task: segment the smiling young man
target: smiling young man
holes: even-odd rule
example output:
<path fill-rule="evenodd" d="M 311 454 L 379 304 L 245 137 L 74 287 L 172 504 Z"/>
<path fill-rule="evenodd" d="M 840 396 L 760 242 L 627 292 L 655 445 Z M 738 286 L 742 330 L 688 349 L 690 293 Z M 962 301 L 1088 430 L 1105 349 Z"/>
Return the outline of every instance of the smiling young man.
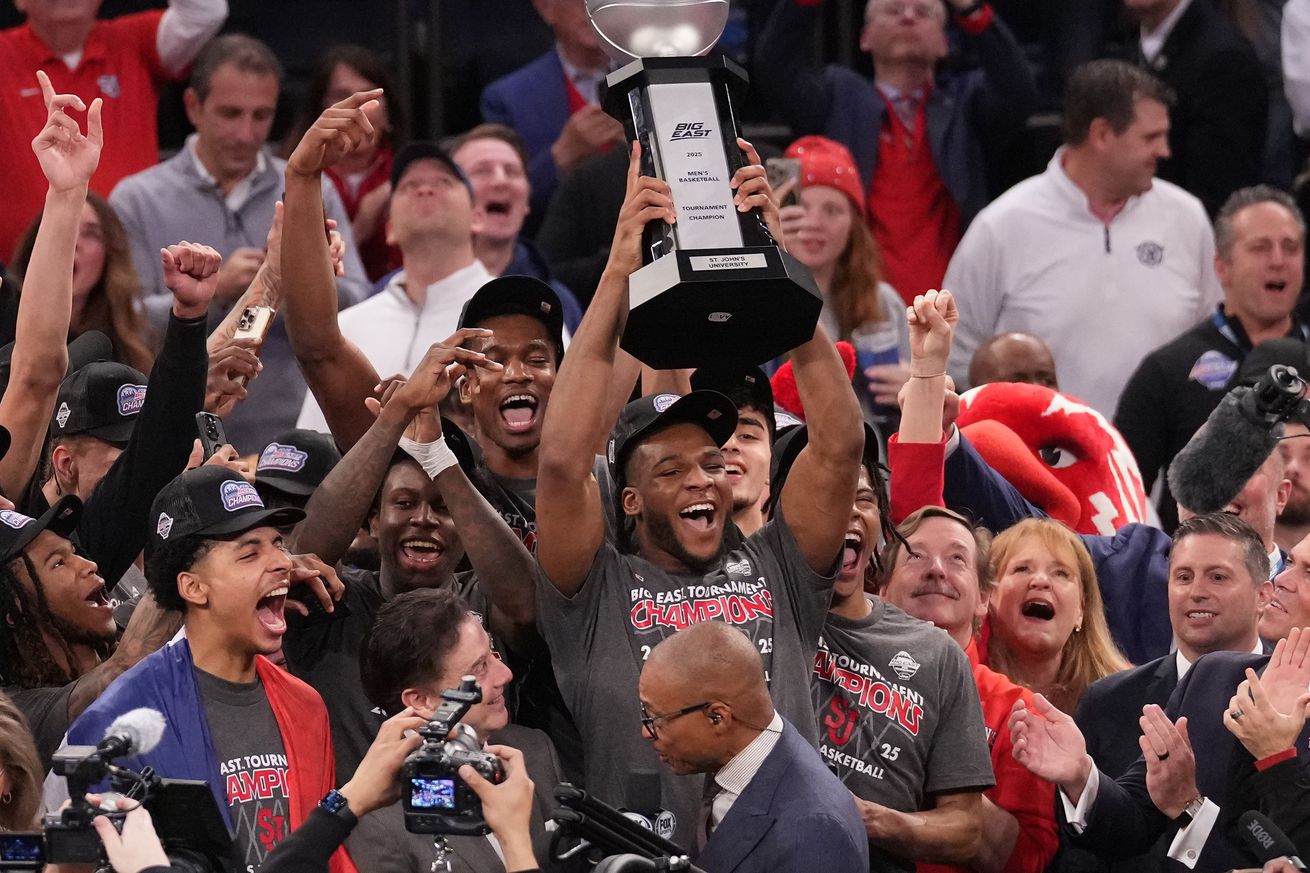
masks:
<path fill-rule="evenodd" d="M 642 768 L 660 771 L 663 807 L 673 812 L 672 840 L 684 846 L 692 845 L 699 785 L 660 767 L 656 754 L 624 725 L 637 717 L 636 685 L 642 661 L 661 640 L 687 625 L 710 620 L 725 621 L 744 630 L 762 655 L 774 703 L 812 743 L 817 740 L 809 685 L 813 654 L 828 605 L 858 471 L 862 439 L 858 403 L 833 344 L 821 327 L 791 354 L 808 417 L 811 439 L 798 458 L 773 520 L 748 538 L 731 521 L 733 497 L 721 448 L 736 431 L 737 409 L 726 396 L 712 391 L 647 396 L 626 405 L 615 424 L 601 402 L 612 382 L 628 305 L 628 276 L 641 265 L 641 235 L 647 221 L 677 219 L 666 184 L 640 175 L 634 147 L 624 203 L 605 275 L 561 369 L 543 427 L 538 488 L 538 624 L 550 647 L 560 685 L 585 742 L 587 788 L 608 803 L 621 803 L 626 795 L 625 773 Z M 761 208 L 767 218 L 777 219 L 760 166 L 751 164 L 734 177 L 740 209 Z M 620 520 L 608 531 L 600 486 L 593 472 L 594 452 L 609 432 L 607 458 Z"/>
<path fill-rule="evenodd" d="M 722 446 L 725 474 L 732 491 L 732 521 L 747 537 L 758 531 L 765 523 L 763 504 L 766 496 L 775 430 L 773 391 L 770 383 L 760 367 L 709 366 L 699 368 L 691 375 L 691 387 L 696 390 L 713 390 L 724 394 L 737 407 L 737 426 L 733 434 Z"/>
<path fill-rule="evenodd" d="M 377 707 L 392 716 L 410 706 L 416 715 L 430 719 L 442 702 L 441 691 L 457 688 L 464 676 L 473 676 L 482 691 L 482 701 L 470 708 L 460 722 L 474 729 L 480 741 L 519 748 L 536 789 L 530 827 L 540 857 L 548 857 L 546 822 L 555 806 L 551 792 L 563 778 L 548 737 L 542 732 L 510 723 L 507 693 L 514 674 L 493 650 L 482 620 L 461 597 L 449 590 L 421 589 L 404 593 L 380 607 L 360 652 L 360 670 L 366 694 Z M 365 816 L 347 843 L 357 864 L 373 873 L 430 873 L 435 855 L 431 836 L 406 832 L 400 802 Z M 454 857 L 450 858 L 452 873 L 499 873 L 505 868 L 493 837 L 453 836 L 446 838 Z"/>
<path fill-rule="evenodd" d="M 122 761 L 135 770 L 147 765 L 170 777 L 206 780 L 234 838 L 236 863 L 252 873 L 284 837 L 301 823 L 336 780 L 325 707 L 315 691 L 266 660 L 279 648 L 286 628 L 285 604 L 293 580 L 292 563 L 279 529 L 302 520 L 305 514 L 294 508 L 267 509 L 251 483 L 224 467 L 205 466 L 179 476 L 161 491 L 152 508 L 154 522 L 147 559 L 147 580 L 160 605 L 182 613 L 186 633 L 146 659 L 114 683 L 69 729 L 70 744 L 98 743 L 114 718 L 141 706 L 162 712 L 167 726 L 160 744 L 150 753 Z M 334 871 L 353 869 L 344 853 L 334 856 Z"/>
<path fill-rule="evenodd" d="M 407 592 L 426 589 L 452 589 L 468 599 L 500 647 L 515 647 L 536 615 L 531 600 L 531 555 L 497 512 L 474 488 L 468 477 L 474 459 L 461 431 L 436 417 L 436 406 L 452 388 L 448 366 L 457 360 L 472 370 L 495 370 L 501 365 L 457 343 L 485 332 L 470 329 L 430 348 L 410 378 L 385 397 L 373 425 L 324 479 L 307 506 L 307 521 L 298 528 L 292 542 L 297 552 L 310 552 L 333 565 L 343 556 L 364 520 L 378 543 L 381 568 L 375 572 L 353 567 L 342 568 L 345 595 L 332 613 L 293 617 L 284 649 L 290 670 L 320 691 L 328 708 L 338 762 L 343 772 L 358 766 L 383 720 L 361 686 L 358 655 L 373 618 L 385 603 Z M 473 572 L 459 570 L 466 555 Z M 415 441 L 402 438 L 408 431 Z"/>
<path fill-rule="evenodd" d="M 1088 753 L 1102 773 L 1117 779 L 1141 756 L 1139 716 L 1147 703 L 1165 707 L 1178 684 L 1201 655 L 1222 651 L 1260 654 L 1263 650 L 1256 624 L 1273 587 L 1268 580 L 1268 557 L 1262 539 L 1249 524 L 1228 512 L 1220 512 L 1186 518 L 1176 529 L 1169 558 L 1168 611 L 1177 646 L 1177 652 L 1097 681 L 1087 688 L 1073 717 L 1086 741 Z M 1158 868 L 1159 852 L 1124 861 L 1124 870 Z M 1085 850 L 1068 848 L 1070 854 L 1097 864 Z"/>

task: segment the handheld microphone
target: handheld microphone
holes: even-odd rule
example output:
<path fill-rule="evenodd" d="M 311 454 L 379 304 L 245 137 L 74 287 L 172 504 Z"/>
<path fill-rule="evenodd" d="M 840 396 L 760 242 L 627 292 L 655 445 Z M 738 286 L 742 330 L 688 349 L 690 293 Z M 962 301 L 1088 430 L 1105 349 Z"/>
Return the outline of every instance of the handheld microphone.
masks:
<path fill-rule="evenodd" d="M 1271 398 L 1266 375 L 1255 388 L 1240 386 L 1228 393 L 1170 464 L 1167 477 L 1169 487 L 1178 504 L 1197 515 L 1221 510 L 1233 500 L 1275 449 L 1282 434 L 1282 411 L 1276 402 L 1282 396 L 1276 383 Z"/>
<path fill-rule="evenodd" d="M 1299 870 L 1306 870 L 1304 863 L 1298 858 L 1296 846 L 1268 817 L 1257 811 L 1251 810 L 1240 815 L 1237 825 L 1238 833 L 1247 847 L 1252 851 L 1262 864 L 1279 857 L 1286 856 L 1291 864 Z"/>
<path fill-rule="evenodd" d="M 671 813 L 661 807 L 661 786 L 659 772 L 652 770 L 637 770 L 630 773 L 626 779 L 624 806 L 618 810 L 634 822 L 666 839 L 672 837 L 673 827 L 673 819 Z"/>
<path fill-rule="evenodd" d="M 96 753 L 103 761 L 124 756 L 146 754 L 153 750 L 161 740 L 165 727 L 165 717 L 156 710 L 148 708 L 138 708 L 123 714 L 113 721 L 107 730 L 105 736 L 96 747 Z"/>

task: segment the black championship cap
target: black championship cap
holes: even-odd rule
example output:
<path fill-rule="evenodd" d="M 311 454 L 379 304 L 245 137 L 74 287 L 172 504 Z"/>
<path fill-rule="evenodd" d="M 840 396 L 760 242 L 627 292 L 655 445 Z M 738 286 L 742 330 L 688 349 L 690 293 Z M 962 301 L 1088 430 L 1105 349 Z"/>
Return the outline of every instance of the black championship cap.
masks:
<path fill-rule="evenodd" d="M 403 174 L 414 161 L 426 159 L 436 160 L 444 166 L 458 179 L 462 182 L 469 191 L 471 199 L 473 195 L 472 186 L 463 172 L 446 151 L 435 142 L 421 140 L 412 142 L 402 147 L 393 160 L 390 179 L 393 195 Z"/>
<path fill-rule="evenodd" d="M 772 504 L 773 496 L 781 493 L 794 462 L 808 442 L 808 427 L 802 424 L 788 427 L 780 435 L 773 449 L 770 464 L 770 493 L 769 504 Z M 888 474 L 880 463 L 880 447 L 877 435 L 867 421 L 863 426 L 865 436 L 862 463 L 865 467 L 876 470 L 885 481 Z"/>
<path fill-rule="evenodd" d="M 774 400 L 771 383 L 760 367 L 754 366 L 711 365 L 697 368 L 690 377 L 691 387 L 695 390 L 712 390 L 726 395 L 740 410 L 747 406 L 753 407 L 763 415 L 772 440 L 776 435 L 776 426 L 773 420 Z"/>
<path fill-rule="evenodd" d="M 208 465 L 182 473 L 161 489 L 152 504 L 150 517 L 155 525 L 148 546 L 157 547 L 171 539 L 195 535 L 216 539 L 225 539 L 257 527 L 285 527 L 303 520 L 306 515 L 302 510 L 290 507 L 275 509 L 266 508 L 255 487 L 239 474 L 225 467 Z"/>
<path fill-rule="evenodd" d="M 85 433 L 111 443 L 124 444 L 131 438 L 136 420 L 144 404 L 148 380 L 141 372 L 127 365 L 110 361 L 97 361 L 86 365 L 64 380 L 60 387 L 50 431 L 53 438 Z"/>
<path fill-rule="evenodd" d="M 64 377 L 74 373 L 89 363 L 109 359 L 113 353 L 113 346 L 111 341 L 103 332 L 91 330 L 81 334 L 68 344 L 69 363 Z M 9 381 L 14 343 L 11 342 L 0 348 L 0 392 L 3 392 Z"/>
<path fill-rule="evenodd" d="M 490 318 L 505 315 L 525 315 L 539 320 L 546 328 L 550 339 L 561 352 L 563 348 L 563 311 L 558 295 L 547 283 L 529 276 L 503 276 L 485 283 L 466 303 L 460 317 L 458 327 L 477 327 Z"/>
<path fill-rule="evenodd" d="M 82 502 L 76 496 L 66 495 L 39 518 L 32 518 L 13 510 L 0 510 L 0 563 L 7 563 L 18 556 L 42 531 L 49 530 L 67 539 L 79 523 L 82 510 Z"/>
<path fill-rule="evenodd" d="M 341 459 L 341 454 L 332 436 L 313 430 L 295 429 L 280 434 L 264 448 L 259 457 L 255 470 L 256 484 L 293 497 L 308 497 Z"/>
<path fill-rule="evenodd" d="M 716 391 L 699 390 L 680 397 L 674 394 L 649 395 L 630 402 L 624 407 L 608 441 L 607 459 L 612 477 L 617 484 L 622 481 L 622 468 L 630 452 L 644 439 L 672 424 L 683 422 L 695 424 L 703 428 L 720 448 L 732 437 L 737 425 L 737 408 L 728 397 Z"/>

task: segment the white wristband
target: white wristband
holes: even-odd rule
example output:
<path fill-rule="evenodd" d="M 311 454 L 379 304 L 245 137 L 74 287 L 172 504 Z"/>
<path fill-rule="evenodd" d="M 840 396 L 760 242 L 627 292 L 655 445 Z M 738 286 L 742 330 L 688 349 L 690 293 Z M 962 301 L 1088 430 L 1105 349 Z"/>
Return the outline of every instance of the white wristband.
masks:
<path fill-rule="evenodd" d="M 443 435 L 431 443 L 421 443 L 403 436 L 399 440 L 399 447 L 417 461 L 430 478 L 434 480 L 443 471 L 459 463 L 455 454 L 447 444 Z"/>

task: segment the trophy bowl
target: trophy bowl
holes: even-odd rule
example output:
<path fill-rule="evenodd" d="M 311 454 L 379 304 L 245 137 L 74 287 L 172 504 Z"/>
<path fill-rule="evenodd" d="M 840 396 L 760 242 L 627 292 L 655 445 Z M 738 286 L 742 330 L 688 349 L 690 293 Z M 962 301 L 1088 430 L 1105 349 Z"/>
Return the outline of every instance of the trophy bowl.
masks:
<path fill-rule="evenodd" d="M 613 60 L 623 63 L 639 58 L 680 56 L 687 57 L 704 55 L 714 46 L 725 28 L 729 14 L 729 0 L 586 0 L 586 11 L 591 24 L 603 41 L 605 49 Z"/>

